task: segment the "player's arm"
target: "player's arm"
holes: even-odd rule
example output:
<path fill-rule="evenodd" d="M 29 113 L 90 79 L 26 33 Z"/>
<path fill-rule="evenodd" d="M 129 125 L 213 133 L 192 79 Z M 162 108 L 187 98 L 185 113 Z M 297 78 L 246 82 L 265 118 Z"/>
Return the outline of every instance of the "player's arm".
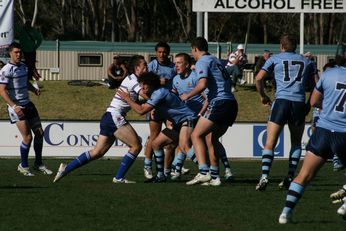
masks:
<path fill-rule="evenodd" d="M 262 70 L 258 71 L 260 72 L 256 75 L 256 88 L 260 95 L 262 104 L 267 106 L 271 105 L 271 101 L 269 97 L 265 94 L 264 89 L 264 78 L 267 73 L 266 71 L 262 69 Z"/>
<path fill-rule="evenodd" d="M 7 104 L 8 106 L 12 108 L 15 113 L 19 116 L 23 116 L 24 114 L 21 107 L 17 105 L 11 100 L 9 96 L 6 88 L 6 84 L 0 84 L 0 95 Z"/>
<path fill-rule="evenodd" d="M 194 89 L 192 89 L 189 93 L 185 93 L 180 96 L 181 100 L 185 101 L 186 100 L 198 94 L 199 94 L 206 89 L 207 85 L 207 78 L 200 78 L 197 84 Z"/>
<path fill-rule="evenodd" d="M 28 81 L 27 85 L 28 83 L 28 90 L 32 92 L 36 95 L 39 96 L 41 94 L 40 90 L 34 87 L 30 81 Z"/>
<path fill-rule="evenodd" d="M 322 105 L 323 95 L 316 89 L 315 88 L 311 96 L 310 100 L 310 104 L 312 107 L 316 107 L 322 109 Z"/>
<path fill-rule="evenodd" d="M 144 115 L 154 109 L 155 108 L 151 105 L 147 103 L 141 105 L 136 103 L 135 101 L 131 99 L 129 94 L 128 92 L 123 90 L 120 87 L 117 91 L 117 93 L 122 99 L 126 101 L 133 110 L 137 113 L 141 115 Z"/>

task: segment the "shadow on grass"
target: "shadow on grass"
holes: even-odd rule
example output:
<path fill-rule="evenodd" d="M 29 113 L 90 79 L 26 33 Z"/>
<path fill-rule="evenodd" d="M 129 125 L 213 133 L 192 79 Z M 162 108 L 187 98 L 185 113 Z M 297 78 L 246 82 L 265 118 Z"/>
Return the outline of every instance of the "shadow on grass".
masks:
<path fill-rule="evenodd" d="M 31 186 L 15 185 L 3 185 L 5 186 L 0 186 L 0 189 L 39 189 L 48 188 L 50 187 L 35 186 Z"/>

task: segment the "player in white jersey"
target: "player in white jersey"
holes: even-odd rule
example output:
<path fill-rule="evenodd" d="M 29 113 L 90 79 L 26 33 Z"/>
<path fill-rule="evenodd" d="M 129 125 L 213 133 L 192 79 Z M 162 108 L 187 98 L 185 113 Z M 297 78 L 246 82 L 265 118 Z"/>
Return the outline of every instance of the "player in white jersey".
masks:
<path fill-rule="evenodd" d="M 143 147 L 136 132 L 126 119 L 126 113 L 130 110 L 130 106 L 116 93 L 109 106 L 100 121 L 100 133 L 96 145 L 92 150 L 84 152 L 74 160 L 68 164 L 61 163 L 57 174 L 55 177 L 54 182 L 56 182 L 73 170 L 105 155 L 116 139 L 118 139 L 129 147 L 129 151 L 124 156 L 117 172 L 113 179 L 113 183 L 135 183 L 132 181 L 125 180 L 125 175 L 134 162 Z M 131 74 L 124 79 L 119 89 L 125 90 L 129 92 L 131 99 L 137 100 L 139 95 L 146 98 L 145 92 L 141 90 L 137 78 L 141 74 L 147 71 L 147 65 L 143 56 L 139 55 L 136 55 L 131 58 L 130 63 L 129 71 Z"/>
<path fill-rule="evenodd" d="M 34 169 L 49 175 L 53 173 L 45 166 L 42 161 L 43 131 L 39 115 L 35 105 L 30 101 L 28 91 L 33 91 L 36 95 L 40 95 L 40 91 L 32 86 L 32 85 L 28 80 L 28 69 L 26 65 L 20 61 L 21 59 L 21 48 L 20 44 L 14 42 L 9 47 L 10 62 L 1 69 L 0 76 L 0 95 L 7 104 L 11 123 L 15 123 L 23 138 L 22 142 L 20 146 L 21 162 L 18 166 L 17 170 L 25 176 L 34 176 L 29 169 L 28 158 L 29 152 L 33 137 L 31 131 L 34 133 L 34 144 L 35 156 Z"/>

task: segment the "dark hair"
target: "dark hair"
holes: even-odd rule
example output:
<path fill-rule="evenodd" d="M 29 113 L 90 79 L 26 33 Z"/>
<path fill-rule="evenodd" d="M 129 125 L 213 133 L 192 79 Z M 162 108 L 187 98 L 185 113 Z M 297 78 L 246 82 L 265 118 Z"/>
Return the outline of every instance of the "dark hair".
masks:
<path fill-rule="evenodd" d="M 153 72 L 145 72 L 141 74 L 137 79 L 139 83 L 146 84 L 154 88 L 159 88 L 161 85 L 160 81 L 160 77 L 156 74 Z"/>
<path fill-rule="evenodd" d="M 167 42 L 161 41 L 160 41 L 156 44 L 155 49 L 156 52 L 160 46 L 161 47 L 162 47 L 166 49 L 167 53 L 168 56 L 170 53 L 170 47 Z"/>
<path fill-rule="evenodd" d="M 128 69 L 129 73 L 134 73 L 135 69 L 135 67 L 139 65 L 142 60 L 145 60 L 144 56 L 140 55 L 136 55 L 132 56 L 130 60 L 128 65 Z"/>
<path fill-rule="evenodd" d="M 280 40 L 280 43 L 285 51 L 292 52 L 294 52 L 296 50 L 297 46 L 297 40 L 295 36 L 288 34 L 284 35 L 283 35 Z"/>
<path fill-rule="evenodd" d="M 178 57 L 182 57 L 186 63 L 187 62 L 189 65 L 190 67 L 192 63 L 190 55 L 189 55 L 186 53 L 179 53 L 175 55 L 176 59 Z"/>
<path fill-rule="evenodd" d="M 208 43 L 206 39 L 202 37 L 196 37 L 196 38 L 192 40 L 191 45 L 192 48 L 196 48 L 200 51 L 203 51 L 208 52 Z"/>
<path fill-rule="evenodd" d="M 10 52 L 15 48 L 21 49 L 21 45 L 17 42 L 13 42 L 9 45 L 8 50 L 8 52 Z"/>

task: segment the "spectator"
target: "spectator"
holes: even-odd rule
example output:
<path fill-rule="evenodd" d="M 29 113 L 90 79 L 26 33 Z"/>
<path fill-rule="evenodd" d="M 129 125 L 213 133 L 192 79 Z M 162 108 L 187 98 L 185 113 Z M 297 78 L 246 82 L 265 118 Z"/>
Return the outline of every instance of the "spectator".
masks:
<path fill-rule="evenodd" d="M 232 81 L 231 91 L 234 92 L 236 91 L 236 84 L 238 80 L 238 78 L 241 78 L 241 73 L 239 68 L 237 64 L 236 66 L 236 56 L 231 54 L 229 57 L 229 60 L 225 68 L 230 77 Z"/>
<path fill-rule="evenodd" d="M 36 68 L 36 52 L 37 48 L 41 45 L 42 41 L 42 36 L 40 32 L 35 28 L 32 25 L 32 24 L 31 20 L 26 20 L 24 26 L 19 28 L 17 32 L 18 34 L 19 43 L 21 44 L 22 50 L 24 56 L 25 62 L 28 68 L 28 78 L 29 80 L 33 78 L 37 80 L 41 77 L 38 72 Z"/>
<path fill-rule="evenodd" d="M 240 85 L 244 85 L 246 82 L 247 81 L 242 78 L 243 69 L 244 71 L 245 66 L 247 63 L 248 62 L 246 53 L 244 51 L 244 46 L 243 44 L 239 44 L 236 51 L 231 53 L 229 56 L 229 59 L 234 56 L 235 57 L 234 64 L 238 66 L 241 75 L 239 76 L 238 80 L 240 84 Z"/>
<path fill-rule="evenodd" d="M 108 81 L 109 89 L 111 89 L 118 88 L 125 77 L 127 76 L 128 72 L 128 71 L 125 65 L 121 61 L 119 56 L 118 55 L 114 55 L 113 57 L 113 61 L 108 68 L 107 74 L 108 76 Z"/>

